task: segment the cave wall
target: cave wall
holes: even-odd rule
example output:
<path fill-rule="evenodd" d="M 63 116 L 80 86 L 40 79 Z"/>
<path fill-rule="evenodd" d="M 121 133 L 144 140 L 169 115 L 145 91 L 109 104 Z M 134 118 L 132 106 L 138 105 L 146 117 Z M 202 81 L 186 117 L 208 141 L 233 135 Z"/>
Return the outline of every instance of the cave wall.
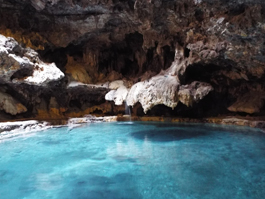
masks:
<path fill-rule="evenodd" d="M 11 114 L 1 109 L 0 118 L 19 118 L 32 117 L 53 118 L 79 116 L 90 113 L 108 115 L 124 113 L 124 105 L 115 106 L 115 102 L 105 101 L 105 95 L 111 90 L 118 90 L 119 87 L 112 88 L 108 85 L 115 80 L 122 80 L 130 95 L 129 89 L 139 82 L 144 82 L 137 96 L 131 103 L 134 115 L 159 115 L 170 116 L 203 117 L 240 114 L 245 115 L 261 116 L 265 114 L 264 101 L 265 95 L 264 80 L 265 58 L 264 54 L 265 34 L 265 2 L 258 0 L 119 0 L 19 0 L 7 1 L 1 0 L 0 5 L 0 34 L 14 38 L 21 48 L 29 47 L 35 50 L 44 63 L 55 63 L 56 67 L 63 73 L 64 77 L 45 85 L 29 85 L 25 83 L 14 83 L 14 80 L 29 76 L 33 69 L 13 70 L 10 81 L 0 77 L 1 92 L 8 95 L 25 107 L 22 112 Z M 196 95 L 202 94 L 198 87 L 190 86 L 194 82 L 201 82 L 211 86 L 210 90 L 204 91 L 203 97 L 197 100 Z M 5 63 L 1 64 L 0 70 L 4 71 Z M 168 91 L 174 87 L 174 93 Z M 144 95 L 148 100 L 143 100 Z"/>

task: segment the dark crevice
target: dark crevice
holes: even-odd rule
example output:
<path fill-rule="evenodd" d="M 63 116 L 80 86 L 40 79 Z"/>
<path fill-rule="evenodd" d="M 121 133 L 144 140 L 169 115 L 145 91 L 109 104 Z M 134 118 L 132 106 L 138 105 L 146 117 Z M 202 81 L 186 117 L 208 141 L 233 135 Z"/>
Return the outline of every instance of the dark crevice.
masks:
<path fill-rule="evenodd" d="M 204 19 L 204 12 L 200 9 L 199 8 L 195 10 L 195 14 L 194 15 L 196 19 L 198 22 L 202 22 Z"/>
<path fill-rule="evenodd" d="M 12 81 L 14 79 L 22 79 L 32 75 L 33 73 L 33 69 L 31 68 L 24 68 L 22 69 L 17 71 L 11 76 L 10 80 Z"/>
<path fill-rule="evenodd" d="M 190 53 L 190 49 L 186 48 L 184 50 L 184 57 L 188 58 Z"/>
<path fill-rule="evenodd" d="M 163 47 L 163 49 L 164 55 L 163 53 L 164 59 L 164 65 L 163 69 L 165 70 L 165 69 L 169 68 L 174 60 L 175 52 L 176 51 L 172 50 L 170 46 L 167 45 Z"/>
<path fill-rule="evenodd" d="M 71 108 L 76 107 L 80 109 L 81 109 L 82 105 L 80 101 L 77 99 L 73 100 L 72 99 L 69 103 L 69 107 Z"/>
<path fill-rule="evenodd" d="M 189 65 L 186 70 L 185 76 L 185 80 L 184 84 L 186 84 L 190 83 L 194 81 L 201 81 L 210 83 L 211 78 L 215 72 L 219 71 L 224 69 L 224 67 L 218 65 L 210 64 L 205 64 L 197 63 L 195 64 Z"/>
<path fill-rule="evenodd" d="M 236 7 L 234 7 L 228 11 L 228 15 L 235 16 L 235 15 L 239 15 L 245 12 L 245 11 L 247 7 L 245 4 L 241 4 L 237 5 Z"/>

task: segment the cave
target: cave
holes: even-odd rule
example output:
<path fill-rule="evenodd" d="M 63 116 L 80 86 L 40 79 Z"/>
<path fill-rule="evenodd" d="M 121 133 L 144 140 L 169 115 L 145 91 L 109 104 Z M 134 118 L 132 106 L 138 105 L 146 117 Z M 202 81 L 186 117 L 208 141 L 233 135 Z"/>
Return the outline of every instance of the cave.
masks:
<path fill-rule="evenodd" d="M 70 199 L 124 199 L 205 198 L 262 199 L 265 194 L 265 179 L 264 175 L 265 149 L 265 1 L 257 0 L 29 0 L 0 0 L 0 195 L 1 199 L 39 198 Z"/>
<path fill-rule="evenodd" d="M 15 0 L 8 2 L 0 2 L 0 22 L 1 45 L 6 51 L 2 52 L 0 77 L 1 87 L 0 92 L 5 96 L 12 98 L 14 103 L 7 105 L 13 107 L 12 114 L 7 117 L 15 120 L 22 117 L 41 119 L 55 118 L 60 119 L 70 118 L 71 114 L 80 116 L 95 113 L 99 115 L 109 114 L 120 115 L 125 111 L 123 106 L 126 102 L 130 107 L 134 116 L 200 118 L 233 116 L 252 117 L 263 117 L 265 112 L 264 101 L 265 96 L 264 83 L 264 38 L 263 34 L 264 12 L 264 3 L 254 0 L 250 2 L 230 1 L 162 1 L 158 0 L 146 1 L 142 0 L 132 1 L 40 1 L 22 2 Z M 5 109 L 5 103 L 0 110 L 2 115 L 10 115 L 10 110 Z M 14 107 L 19 105 L 24 108 L 20 110 Z M 58 110 L 51 113 L 51 108 Z M 75 109 L 79 110 L 78 115 Z"/>

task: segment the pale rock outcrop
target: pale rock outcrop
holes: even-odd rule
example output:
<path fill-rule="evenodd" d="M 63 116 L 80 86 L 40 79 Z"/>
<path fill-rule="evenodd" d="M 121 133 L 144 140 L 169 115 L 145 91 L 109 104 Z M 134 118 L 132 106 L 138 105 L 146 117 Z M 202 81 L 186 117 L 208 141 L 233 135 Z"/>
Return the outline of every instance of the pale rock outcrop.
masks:
<path fill-rule="evenodd" d="M 179 101 L 188 106 L 192 106 L 194 103 L 199 101 L 211 91 L 214 89 L 210 84 L 195 81 L 188 85 L 181 85 L 179 78 L 184 76 L 186 69 L 189 65 L 197 62 L 200 60 L 198 56 L 194 56 L 190 53 L 188 57 L 185 57 L 183 47 L 177 45 L 175 52 L 175 59 L 170 68 L 165 71 L 162 70 L 159 74 L 151 78 L 144 81 L 139 82 L 133 85 L 129 91 L 123 84 L 123 81 L 115 81 L 110 84 L 110 88 L 116 90 L 111 90 L 105 97 L 105 99 L 110 101 L 113 100 L 116 105 L 121 105 L 125 99 L 128 106 L 132 106 L 138 102 L 140 102 L 142 106 L 145 113 L 153 107 L 160 104 L 163 104 L 174 109 L 177 105 Z"/>
<path fill-rule="evenodd" d="M 164 71 L 163 70 L 157 75 L 145 81 L 139 82 L 132 86 L 130 90 L 126 99 L 127 105 L 132 106 L 138 102 L 140 102 L 142 106 L 145 113 L 153 107 L 160 104 L 163 104 L 174 109 L 177 105 L 179 101 L 189 107 L 193 105 L 193 103 L 200 101 L 204 97 L 214 88 L 209 84 L 195 81 L 190 84 L 186 85 L 181 85 L 180 78 L 184 77 L 185 75 L 186 68 L 190 65 L 199 61 L 198 55 L 193 56 L 191 52 L 188 57 L 185 54 L 183 47 L 177 44 L 176 46 L 174 62 L 172 63 L 171 67 Z"/>
<path fill-rule="evenodd" d="M 139 82 L 132 86 L 128 94 L 126 101 L 128 106 L 132 106 L 138 102 L 140 102 L 142 106 L 145 113 L 149 110 L 156 105 L 163 104 L 174 109 L 177 105 L 179 101 L 188 106 L 192 106 L 193 102 L 197 102 L 205 96 L 213 89 L 212 86 L 206 83 L 194 82 L 189 85 L 183 85 L 181 86 L 176 76 L 164 75 L 158 75 L 148 80 L 143 82 Z"/>
<path fill-rule="evenodd" d="M 118 80 L 111 82 L 109 85 L 109 89 L 112 89 L 105 95 L 105 99 L 109 101 L 114 101 L 115 103 L 115 105 L 122 105 L 126 98 L 129 90 L 126 86 L 125 82 L 122 80 Z"/>
<path fill-rule="evenodd" d="M 32 85 L 43 86 L 47 85 L 47 83 L 54 81 L 58 81 L 64 77 L 64 73 L 58 69 L 54 63 L 47 64 L 40 60 L 37 52 L 29 48 L 23 48 L 12 38 L 8 38 L 0 34 L 0 81 L 7 83 L 24 83 Z"/>
<path fill-rule="evenodd" d="M 169 107 L 173 108 L 177 106 L 178 102 L 177 91 L 178 91 L 179 83 L 176 77 L 177 76 L 163 76 L 159 75 L 154 77 L 149 80 L 142 82 L 138 82 L 137 84 L 133 85 L 130 91 L 126 100 L 127 104 L 130 106 L 132 106 L 138 102 L 140 102 L 142 106 L 145 113 L 154 106 L 159 104 L 163 104 Z"/>
<path fill-rule="evenodd" d="M 14 115 L 28 111 L 27 110 L 27 108 L 22 104 L 15 99 L 11 96 L 10 95 L 0 91 L 0 110 L 4 110 L 7 113 Z"/>
<path fill-rule="evenodd" d="M 12 75 L 16 72 L 20 70 L 23 70 L 27 72 L 33 70 L 34 64 L 26 57 L 22 57 L 16 54 L 20 54 L 22 53 L 22 49 L 21 48 L 15 40 L 11 38 L 6 38 L 5 36 L 1 35 L 0 36 L 0 80 L 4 81 L 5 82 L 10 82 L 11 80 Z"/>
<path fill-rule="evenodd" d="M 43 63 L 39 63 L 34 69 L 32 76 L 30 76 L 21 81 L 19 79 L 18 82 L 23 82 L 28 84 L 40 86 L 44 86 L 48 83 L 53 81 L 57 81 L 63 78 L 64 77 L 64 73 L 58 69 L 54 63 L 48 64 Z"/>

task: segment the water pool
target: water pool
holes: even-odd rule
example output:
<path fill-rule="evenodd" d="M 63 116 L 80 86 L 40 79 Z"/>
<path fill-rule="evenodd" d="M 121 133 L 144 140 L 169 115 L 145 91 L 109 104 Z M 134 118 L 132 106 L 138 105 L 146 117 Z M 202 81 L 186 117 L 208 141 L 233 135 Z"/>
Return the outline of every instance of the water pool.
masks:
<path fill-rule="evenodd" d="M 103 123 L 89 124 L 69 131 L 67 127 L 51 129 L 26 136 L 20 136 L 0 141 L 0 199 L 7 199 L 99 199 L 103 198 L 110 199 L 169 199 L 173 198 L 186 199 L 261 199 L 265 197 L 265 135 L 260 130 L 243 127 L 193 124 L 152 123 L 136 122 L 132 123 Z"/>

